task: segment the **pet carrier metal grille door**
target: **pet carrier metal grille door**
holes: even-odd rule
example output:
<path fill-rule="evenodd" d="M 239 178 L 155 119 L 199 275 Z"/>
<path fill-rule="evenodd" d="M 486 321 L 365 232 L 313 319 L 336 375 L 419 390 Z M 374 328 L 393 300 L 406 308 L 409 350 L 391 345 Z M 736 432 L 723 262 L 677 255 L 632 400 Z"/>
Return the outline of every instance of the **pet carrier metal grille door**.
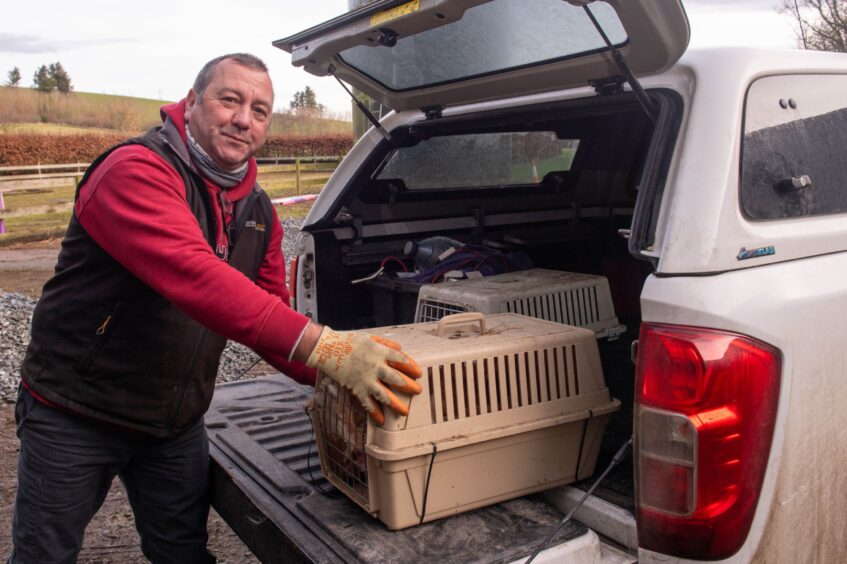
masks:
<path fill-rule="evenodd" d="M 485 277 L 423 286 L 419 293 L 415 321 L 420 322 L 436 321 L 449 314 L 475 311 L 487 314 L 500 313 L 515 313 L 564 324 L 588 328 L 594 330 L 598 338 L 604 337 L 615 338 L 626 330 L 615 315 L 607 279 L 603 276 L 539 269 L 533 269 Z"/>
<path fill-rule="evenodd" d="M 324 377 L 316 384 L 315 403 L 321 407 L 312 413 L 314 426 L 322 431 L 316 434 L 321 463 L 325 476 L 331 476 L 333 484 L 361 506 L 368 505 L 368 480 L 366 446 L 368 414 L 355 397 L 332 380 Z"/>
<path fill-rule="evenodd" d="M 596 339 L 592 331 L 513 314 L 484 316 L 478 312 L 445 317 L 438 322 L 371 329 L 362 332 L 394 339 L 422 366 L 421 395 L 400 397 L 409 402 L 410 413 L 406 418 L 386 409 L 384 426 L 374 426 L 351 393 L 320 373 L 312 410 L 322 469 L 327 479 L 362 507 L 395 530 L 439 518 L 582 479 L 593 473 L 604 427 L 610 413 L 618 410 L 619 402 L 611 398 L 603 380 Z"/>

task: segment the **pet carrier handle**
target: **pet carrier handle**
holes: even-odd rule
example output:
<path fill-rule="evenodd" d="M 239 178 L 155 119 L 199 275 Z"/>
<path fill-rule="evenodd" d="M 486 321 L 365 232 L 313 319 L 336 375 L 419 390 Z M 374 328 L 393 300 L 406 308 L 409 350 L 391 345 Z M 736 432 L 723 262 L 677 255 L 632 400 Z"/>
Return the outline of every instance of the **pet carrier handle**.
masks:
<path fill-rule="evenodd" d="M 479 333 L 483 335 L 486 331 L 485 317 L 483 313 L 479 312 L 468 312 L 448 315 L 440 319 L 437 324 L 436 335 L 440 337 L 448 333 L 452 327 L 468 325 L 478 323 L 479 325 Z"/>

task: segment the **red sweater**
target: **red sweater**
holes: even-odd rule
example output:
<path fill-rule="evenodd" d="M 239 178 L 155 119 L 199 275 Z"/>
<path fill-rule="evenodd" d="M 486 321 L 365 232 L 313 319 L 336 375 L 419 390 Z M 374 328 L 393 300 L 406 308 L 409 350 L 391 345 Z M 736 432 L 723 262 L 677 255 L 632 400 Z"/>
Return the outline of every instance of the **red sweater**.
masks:
<path fill-rule="evenodd" d="M 205 239 L 186 201 L 185 188 L 179 175 L 159 156 L 141 145 L 129 145 L 113 151 L 82 186 L 75 207 L 78 220 L 94 241 L 124 267 L 199 323 L 227 338 L 252 348 L 274 367 L 303 383 L 314 384 L 315 372 L 301 363 L 287 361 L 309 319 L 291 309 L 285 282 L 284 259 L 281 248 L 283 233 L 279 222 L 273 223 L 269 246 L 255 283 L 218 257 Z M 220 210 L 218 195 L 221 189 L 207 180 L 207 187 L 217 220 L 217 240 L 226 245 L 225 226 L 231 219 Z M 234 203 L 249 194 L 257 175 L 256 162 L 250 158 L 246 177 L 241 183 L 227 190 L 230 200 Z M 177 125 L 185 142 L 184 101 L 162 107 L 162 115 Z"/>

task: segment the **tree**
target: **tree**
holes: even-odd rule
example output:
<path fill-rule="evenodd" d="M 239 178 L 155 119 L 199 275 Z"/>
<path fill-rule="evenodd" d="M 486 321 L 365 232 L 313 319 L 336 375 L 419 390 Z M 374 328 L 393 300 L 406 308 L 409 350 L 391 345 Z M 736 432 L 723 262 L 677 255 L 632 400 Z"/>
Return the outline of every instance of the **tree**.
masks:
<path fill-rule="evenodd" d="M 8 72 L 6 84 L 8 86 L 15 87 L 19 86 L 22 77 L 21 76 L 20 70 L 18 67 L 14 67 L 13 69 Z"/>
<path fill-rule="evenodd" d="M 69 75 L 59 62 L 55 62 L 49 66 L 48 71 L 55 84 L 56 89 L 63 93 L 68 93 L 73 89 Z"/>
<path fill-rule="evenodd" d="M 847 0 L 783 0 L 779 12 L 790 14 L 797 24 L 797 38 L 802 48 L 813 50 L 847 52 Z"/>
<path fill-rule="evenodd" d="M 56 85 L 55 80 L 51 75 L 47 66 L 42 64 L 35 72 L 33 76 L 33 87 L 42 92 L 50 92 L 55 89 Z"/>
<path fill-rule="evenodd" d="M 290 105 L 291 109 L 297 114 L 315 115 L 316 114 L 320 115 L 325 111 L 325 107 L 317 102 L 316 94 L 310 86 L 306 86 L 304 90 L 295 92 Z"/>

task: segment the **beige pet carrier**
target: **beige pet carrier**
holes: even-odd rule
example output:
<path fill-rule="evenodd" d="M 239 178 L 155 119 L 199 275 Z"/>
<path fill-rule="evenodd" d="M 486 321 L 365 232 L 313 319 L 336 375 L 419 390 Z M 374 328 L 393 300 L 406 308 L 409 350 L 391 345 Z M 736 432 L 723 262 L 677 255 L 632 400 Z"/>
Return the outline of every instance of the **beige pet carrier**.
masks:
<path fill-rule="evenodd" d="M 419 293 L 415 317 L 416 322 L 435 321 L 448 314 L 475 311 L 487 314 L 500 313 L 516 313 L 569 325 L 584 327 L 594 330 L 598 338 L 615 338 L 625 331 L 625 327 L 619 323 L 614 311 L 607 279 L 602 276 L 542 269 L 531 269 L 516 272 L 422 286 Z"/>
<path fill-rule="evenodd" d="M 382 428 L 371 422 L 356 398 L 323 374 L 318 376 L 312 414 L 322 469 L 326 478 L 358 504 L 395 530 L 585 478 L 593 474 L 604 427 L 610 414 L 618 409 L 620 402 L 611 398 L 603 379 L 595 335 L 592 331 L 514 314 L 484 316 L 478 312 L 448 316 L 437 322 L 370 329 L 363 332 L 394 339 L 420 364 L 422 393 L 415 396 L 398 395 L 410 403 L 407 418 L 386 409 L 386 419 Z"/>

